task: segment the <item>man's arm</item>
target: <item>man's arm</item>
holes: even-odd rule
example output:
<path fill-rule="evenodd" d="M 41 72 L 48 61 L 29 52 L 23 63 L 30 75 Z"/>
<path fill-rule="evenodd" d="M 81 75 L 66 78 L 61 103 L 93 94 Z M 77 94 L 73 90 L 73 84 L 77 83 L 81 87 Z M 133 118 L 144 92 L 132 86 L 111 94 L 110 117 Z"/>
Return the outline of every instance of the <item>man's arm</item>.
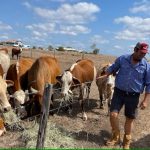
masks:
<path fill-rule="evenodd" d="M 141 109 L 145 109 L 146 108 L 148 104 L 148 100 L 150 99 L 150 64 L 148 64 L 147 67 L 145 76 L 144 80 L 145 78 L 145 93 L 143 101 L 141 102 L 140 107 Z"/>

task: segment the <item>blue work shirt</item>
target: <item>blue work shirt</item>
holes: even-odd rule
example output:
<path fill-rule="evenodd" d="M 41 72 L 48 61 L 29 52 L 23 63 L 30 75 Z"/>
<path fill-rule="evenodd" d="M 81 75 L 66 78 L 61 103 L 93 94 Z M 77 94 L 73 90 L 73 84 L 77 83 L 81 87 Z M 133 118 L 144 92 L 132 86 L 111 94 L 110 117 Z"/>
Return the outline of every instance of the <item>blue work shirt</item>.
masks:
<path fill-rule="evenodd" d="M 135 65 L 134 66 L 131 62 L 131 56 L 133 55 L 124 55 L 119 57 L 118 57 L 114 63 L 114 64 L 111 65 L 107 70 L 108 73 L 113 73 L 117 72 L 115 82 L 115 87 L 116 87 L 124 91 L 131 92 L 133 92 L 142 93 L 144 90 L 145 87 L 145 92 L 150 93 L 150 65 L 144 57 L 140 62 Z"/>

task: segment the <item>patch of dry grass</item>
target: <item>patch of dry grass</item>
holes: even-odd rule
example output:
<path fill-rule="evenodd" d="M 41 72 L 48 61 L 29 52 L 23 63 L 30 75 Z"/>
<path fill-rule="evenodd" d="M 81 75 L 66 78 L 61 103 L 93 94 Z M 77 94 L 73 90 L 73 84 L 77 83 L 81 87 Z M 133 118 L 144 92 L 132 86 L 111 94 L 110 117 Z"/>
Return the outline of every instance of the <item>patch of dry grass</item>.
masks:
<path fill-rule="evenodd" d="M 73 148 L 75 147 L 75 143 L 73 137 L 69 136 L 69 133 L 64 129 L 57 126 L 49 121 L 47 125 L 46 136 L 45 142 L 44 145 L 45 148 L 65 148 L 65 147 L 69 148 Z M 32 128 L 28 130 L 25 130 L 22 134 L 21 139 L 25 144 L 26 142 L 25 147 L 28 148 L 35 148 L 36 146 L 37 140 L 37 136 L 39 128 L 39 124 L 37 122 L 36 125 Z"/>

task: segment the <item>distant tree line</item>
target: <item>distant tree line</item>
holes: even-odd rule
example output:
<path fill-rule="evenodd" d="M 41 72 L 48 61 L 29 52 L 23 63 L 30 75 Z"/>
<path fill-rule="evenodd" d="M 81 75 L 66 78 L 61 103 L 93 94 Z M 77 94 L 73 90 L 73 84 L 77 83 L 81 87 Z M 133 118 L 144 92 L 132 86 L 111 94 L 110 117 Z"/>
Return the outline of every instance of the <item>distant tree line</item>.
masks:
<path fill-rule="evenodd" d="M 95 43 L 91 45 L 91 52 L 83 51 L 81 52 L 84 53 L 95 54 L 99 54 L 100 49 L 98 48 L 97 47 Z M 57 48 L 55 48 L 51 45 L 50 44 L 47 48 L 48 51 L 52 51 L 56 50 L 59 51 L 66 51 L 66 50 L 66 48 L 62 46 L 60 46 Z M 44 48 L 40 46 L 40 47 L 33 46 L 33 49 L 37 49 L 44 50 Z M 79 50 L 72 50 L 72 49 L 72 47 L 68 47 L 67 46 L 68 50 L 67 51 L 72 51 L 79 52 L 77 51 Z M 71 50 L 69 50 L 69 48 L 71 49 Z"/>

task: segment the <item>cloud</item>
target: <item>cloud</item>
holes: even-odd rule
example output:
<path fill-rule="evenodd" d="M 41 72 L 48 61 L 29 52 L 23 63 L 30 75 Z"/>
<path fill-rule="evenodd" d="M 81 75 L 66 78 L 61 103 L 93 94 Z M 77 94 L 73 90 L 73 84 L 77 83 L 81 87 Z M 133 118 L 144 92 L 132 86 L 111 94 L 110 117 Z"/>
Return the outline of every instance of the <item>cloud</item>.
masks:
<path fill-rule="evenodd" d="M 109 43 L 109 41 L 103 38 L 103 37 L 99 35 L 95 35 L 91 38 L 91 42 L 97 44 L 104 44 Z"/>
<path fill-rule="evenodd" d="M 43 31 L 48 32 L 53 32 L 55 29 L 55 24 L 53 23 L 41 23 L 37 24 L 27 25 L 26 28 L 30 30 L 37 30 L 43 32 Z"/>
<path fill-rule="evenodd" d="M 23 5 L 28 8 L 32 8 L 33 7 L 29 4 L 31 3 L 25 2 L 24 1 Z"/>
<path fill-rule="evenodd" d="M 115 37 L 116 39 L 133 40 L 139 40 L 137 39 L 147 40 L 149 38 L 150 34 L 150 18 L 135 17 L 125 16 L 124 17 L 118 18 L 114 20 L 116 22 L 114 23 L 120 24 L 120 23 L 124 24 L 124 29 L 122 31 L 118 32 L 117 32 Z"/>
<path fill-rule="evenodd" d="M 59 33 L 72 35 L 76 35 L 80 33 L 85 33 L 83 34 L 88 33 L 91 32 L 89 31 L 91 30 L 86 27 L 80 25 L 76 25 L 74 26 L 61 26 L 60 29 Z"/>
<path fill-rule="evenodd" d="M 134 3 L 134 5 L 131 9 L 130 7 L 130 12 L 133 13 L 139 13 L 144 12 L 142 13 L 150 14 L 150 2 L 146 0 L 143 0 L 143 1 L 136 3 L 138 2 Z"/>
<path fill-rule="evenodd" d="M 116 49 L 120 49 L 121 51 L 122 47 L 118 45 L 114 45 L 115 50 Z"/>
<path fill-rule="evenodd" d="M 3 30 L 1 31 L 6 30 L 12 30 L 13 28 L 11 26 L 0 21 L 0 30 Z"/>
<path fill-rule="evenodd" d="M 46 9 L 38 7 L 34 7 L 33 9 L 34 11 L 37 15 L 50 21 L 65 23 L 74 24 L 83 24 L 87 22 L 95 19 L 94 13 L 95 15 L 95 13 L 100 11 L 100 8 L 96 5 L 92 3 L 82 2 L 77 3 L 72 5 L 70 4 L 62 4 L 58 9 L 54 10 L 50 9 Z"/>

